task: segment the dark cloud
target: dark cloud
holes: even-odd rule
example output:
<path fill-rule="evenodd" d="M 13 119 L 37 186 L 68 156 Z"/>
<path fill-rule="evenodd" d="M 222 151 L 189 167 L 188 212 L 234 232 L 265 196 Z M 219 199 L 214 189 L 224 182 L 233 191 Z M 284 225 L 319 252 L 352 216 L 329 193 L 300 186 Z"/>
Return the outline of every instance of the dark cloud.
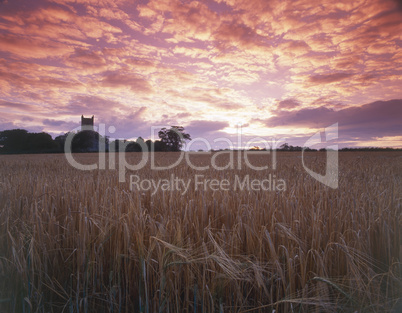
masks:
<path fill-rule="evenodd" d="M 149 60 L 143 59 L 139 59 L 129 58 L 125 60 L 126 63 L 132 65 L 137 68 L 151 68 L 155 67 L 155 63 Z"/>
<path fill-rule="evenodd" d="M 233 21 L 231 22 L 225 22 L 221 24 L 214 34 L 214 37 L 217 42 L 217 47 L 222 50 L 224 50 L 234 46 L 234 47 L 241 46 L 247 48 L 258 46 L 264 46 L 263 38 L 256 33 L 254 29 L 246 25 Z"/>
<path fill-rule="evenodd" d="M 325 128 L 335 123 L 339 123 L 339 130 L 342 135 L 348 137 L 356 137 L 362 140 L 368 140 L 375 137 L 394 136 L 400 136 L 402 133 L 402 99 L 386 101 L 379 101 L 356 107 L 351 107 L 337 111 L 325 107 L 311 108 L 313 109 L 305 108 L 294 111 L 276 111 L 277 115 L 262 122 L 269 127 L 275 127 L 284 126 L 288 127 L 319 128 Z"/>
<path fill-rule="evenodd" d="M 184 113 L 180 113 L 176 115 L 178 118 L 184 118 L 191 117 L 191 114 L 187 112 L 182 112 Z"/>
<path fill-rule="evenodd" d="M 396 4 L 399 11 L 402 12 L 402 0 L 393 0 Z"/>
<path fill-rule="evenodd" d="M 75 53 L 69 56 L 65 59 L 66 64 L 72 66 L 82 68 L 97 68 L 102 67 L 106 65 L 106 63 L 105 59 L 101 56 L 101 53 L 99 52 L 92 51 L 88 49 L 76 48 Z"/>
<path fill-rule="evenodd" d="M 278 106 L 279 109 L 292 109 L 296 107 L 300 106 L 300 102 L 295 99 L 291 98 L 287 99 L 286 99 L 279 102 L 277 106 Z"/>
<path fill-rule="evenodd" d="M 66 123 L 64 122 L 66 121 L 56 120 L 49 119 L 45 119 L 42 121 L 43 125 L 52 126 L 60 126 Z"/>
<path fill-rule="evenodd" d="M 304 108 L 299 110 L 291 111 L 281 111 L 283 110 L 276 111 L 276 115 L 272 117 L 265 121 L 265 124 L 269 127 L 287 126 L 302 127 L 323 127 L 323 125 L 326 125 L 336 119 L 335 115 L 336 113 L 333 109 L 329 109 L 325 107 L 320 107 L 318 108 Z"/>
<path fill-rule="evenodd" d="M 22 103 L 3 101 L 5 100 L 0 100 L 0 108 L 16 109 L 20 111 L 33 111 L 38 109 L 37 106 Z"/>
<path fill-rule="evenodd" d="M 53 130 L 56 129 L 61 132 L 64 133 L 76 128 L 77 127 L 80 125 L 79 123 L 61 120 L 48 119 L 44 119 L 43 121 L 42 119 L 42 124 L 46 127 L 44 128 L 49 128 Z"/>
<path fill-rule="evenodd" d="M 311 47 L 304 41 L 294 40 L 286 42 L 285 43 L 281 45 L 281 53 L 293 55 L 302 55 L 310 51 Z"/>
<path fill-rule="evenodd" d="M 42 77 L 37 84 L 41 87 L 44 88 L 51 86 L 53 87 L 68 88 L 74 88 L 80 85 L 81 85 L 81 83 L 74 81 L 62 80 L 51 77 Z"/>
<path fill-rule="evenodd" d="M 199 120 L 195 120 L 190 123 L 186 128 L 187 131 L 195 137 L 196 136 L 209 135 L 220 131 L 229 126 L 229 122 L 213 121 Z"/>
<path fill-rule="evenodd" d="M 333 73 L 335 74 L 315 75 L 309 77 L 309 82 L 316 84 L 326 84 L 341 81 L 348 78 L 352 77 L 355 74 L 349 73 Z"/>
<path fill-rule="evenodd" d="M 10 122 L 0 118 L 0 131 L 12 129 L 15 129 L 19 127 L 12 122 Z"/>
<path fill-rule="evenodd" d="M 338 111 L 337 114 L 341 129 L 346 133 L 356 136 L 361 137 L 365 136 L 370 137 L 395 136 L 400 136 L 402 133 L 402 99 L 396 100 L 374 102 L 358 107 L 352 107 Z"/>

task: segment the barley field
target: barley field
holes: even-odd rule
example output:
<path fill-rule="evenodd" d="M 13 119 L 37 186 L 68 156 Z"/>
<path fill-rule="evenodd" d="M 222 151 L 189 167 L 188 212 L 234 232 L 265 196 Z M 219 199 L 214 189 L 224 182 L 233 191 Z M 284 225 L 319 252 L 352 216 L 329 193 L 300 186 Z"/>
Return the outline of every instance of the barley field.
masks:
<path fill-rule="evenodd" d="M 118 159 L 105 154 L 105 169 L 82 171 L 71 166 L 63 155 L 16 155 L 0 156 L 0 312 L 397 312 L 398 300 L 401 296 L 402 152 L 342 152 L 339 156 L 339 189 L 332 189 L 313 179 L 303 168 L 300 152 L 277 152 L 275 168 L 270 156 L 256 153 L 249 158 L 254 166 L 270 165 L 267 170 L 254 170 L 247 166 L 241 154 L 234 154 L 234 167 L 221 170 L 212 168 L 211 161 L 223 167 L 228 164 L 229 156 L 197 153 L 188 156 L 193 165 L 209 167 L 203 170 L 193 168 L 184 160 L 177 166 L 164 170 L 151 169 L 150 161 L 142 169 L 128 170 L 123 176 L 126 182 L 119 182 Z M 305 164 L 316 171 L 325 172 L 325 152 L 305 153 Z M 178 153 L 155 153 L 155 165 L 172 164 L 178 157 Z M 98 162 L 99 154 L 81 154 L 74 156 L 79 162 L 89 164 Z M 138 163 L 142 155 L 137 152 L 124 155 L 130 164 Z M 262 189 L 257 183 L 266 179 Z"/>

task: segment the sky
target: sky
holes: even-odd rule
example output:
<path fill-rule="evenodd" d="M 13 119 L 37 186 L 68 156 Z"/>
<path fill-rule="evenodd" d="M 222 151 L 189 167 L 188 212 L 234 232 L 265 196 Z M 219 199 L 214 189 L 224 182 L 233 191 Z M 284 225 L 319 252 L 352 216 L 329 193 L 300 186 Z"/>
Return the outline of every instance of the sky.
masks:
<path fill-rule="evenodd" d="M 267 139 L 281 140 L 294 145 L 302 145 L 313 135 L 338 122 L 339 133 L 336 143 L 341 147 L 381 146 L 402 147 L 402 2 L 393 0 L 306 1 L 302 0 L 216 0 L 194 1 L 166 0 L 38 0 L 32 1 L 0 0 L 0 130 L 22 128 L 35 132 L 46 131 L 54 137 L 80 126 L 81 116 L 95 116 L 95 124 L 104 123 L 107 135 L 113 138 L 151 138 L 152 129 L 179 124 L 194 138 L 204 138 L 215 147 L 225 143 L 211 143 L 216 138 L 236 139 L 241 131 L 244 141 L 252 140 L 256 145 Z"/>

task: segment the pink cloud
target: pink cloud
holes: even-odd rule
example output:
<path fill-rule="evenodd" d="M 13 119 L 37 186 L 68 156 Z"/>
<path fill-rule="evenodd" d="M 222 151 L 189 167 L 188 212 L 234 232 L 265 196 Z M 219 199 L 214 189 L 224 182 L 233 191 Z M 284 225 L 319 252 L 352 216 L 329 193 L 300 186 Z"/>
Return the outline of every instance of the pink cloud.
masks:
<path fill-rule="evenodd" d="M 88 49 L 76 48 L 74 53 L 65 58 L 65 63 L 68 65 L 79 68 L 90 68 L 88 69 L 97 68 L 106 68 L 106 60 L 99 51 L 92 51 Z"/>
<path fill-rule="evenodd" d="M 43 58 L 55 56 L 62 56 L 73 51 L 73 48 L 53 41 L 45 40 L 38 38 L 25 38 L 20 36 L 16 36 L 8 34 L 0 34 L 0 50 L 24 58 Z"/>
<path fill-rule="evenodd" d="M 201 137 L 206 137 L 212 134 L 216 134 L 216 133 L 221 131 L 227 127 L 229 127 L 229 123 L 227 122 L 215 121 L 197 120 L 193 120 L 190 124 L 186 126 L 186 131 L 188 131 L 192 136 L 192 138 Z"/>
<path fill-rule="evenodd" d="M 400 92 L 402 63 L 401 24 L 402 14 L 395 1 L 364 1 L 360 0 L 323 2 L 300 0 L 290 1 L 270 0 L 224 0 L 183 2 L 178 0 L 123 1 L 104 0 L 40 0 L 36 1 L 7 1 L 0 4 L 0 98 L 3 102 L 1 109 L 10 120 L 22 121 L 24 105 L 41 108 L 31 123 L 42 121 L 53 115 L 61 114 L 63 118 L 55 118 L 42 127 L 62 128 L 57 121 L 85 114 L 96 114 L 98 120 L 124 119 L 125 131 L 130 129 L 126 116 L 146 106 L 136 118 L 151 122 L 167 120 L 172 123 L 177 120 L 190 125 L 192 120 L 216 119 L 248 122 L 265 114 L 277 114 L 286 121 L 287 114 L 277 112 L 286 110 L 291 114 L 304 114 L 302 109 L 317 109 L 325 104 L 323 111 L 370 102 L 374 99 L 396 99 L 402 96 Z M 17 103 L 14 108 L 4 102 Z"/>
<path fill-rule="evenodd" d="M 128 73 L 121 71 L 111 72 L 105 73 L 101 82 L 102 86 L 116 88 L 127 87 L 131 89 L 132 91 L 148 93 L 152 92 L 152 87 L 148 81 L 141 76 L 136 74 Z"/>
<path fill-rule="evenodd" d="M 222 23 L 219 27 L 214 33 L 214 37 L 218 47 L 223 50 L 233 47 L 239 46 L 247 48 L 255 46 L 264 45 L 263 38 L 258 35 L 255 30 L 243 24 L 240 24 L 234 21 L 227 23 Z"/>
<path fill-rule="evenodd" d="M 353 76 L 355 74 L 350 73 L 346 73 L 340 72 L 341 73 L 323 74 L 313 75 L 309 77 L 309 82 L 317 84 L 327 84 L 344 80 L 349 78 Z"/>
<path fill-rule="evenodd" d="M 294 111 L 277 111 L 275 116 L 263 121 L 268 127 L 277 127 L 281 126 L 292 127 L 325 128 L 335 123 L 339 123 L 339 128 L 343 137 L 351 138 L 356 137 L 362 140 L 369 140 L 374 137 L 393 136 L 399 136 L 402 132 L 402 110 L 400 109 L 402 105 L 402 99 L 396 100 L 380 101 L 369 103 L 361 106 L 351 107 L 337 111 L 325 107 L 311 108 L 304 108 Z"/>
<path fill-rule="evenodd" d="M 0 108 L 5 109 L 7 109 L 13 111 L 28 112 L 32 112 L 37 111 L 42 109 L 43 108 L 30 104 L 20 103 L 4 101 L 5 100 L 0 100 Z"/>
<path fill-rule="evenodd" d="M 287 110 L 295 108 L 300 106 L 300 102 L 299 101 L 295 99 L 289 98 L 290 99 L 286 99 L 279 102 L 277 106 L 278 106 L 278 109 L 283 109 Z"/>

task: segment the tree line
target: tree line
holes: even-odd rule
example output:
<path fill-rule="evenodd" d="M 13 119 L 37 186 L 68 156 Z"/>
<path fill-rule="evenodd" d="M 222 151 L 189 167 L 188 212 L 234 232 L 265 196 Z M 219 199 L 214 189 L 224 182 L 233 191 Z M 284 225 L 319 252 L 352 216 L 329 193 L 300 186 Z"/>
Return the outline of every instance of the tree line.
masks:
<path fill-rule="evenodd" d="M 158 133 L 159 140 L 145 140 L 141 137 L 135 140 L 131 140 L 117 139 L 112 141 L 106 136 L 101 136 L 98 132 L 91 130 L 84 130 L 74 133 L 68 132 L 53 139 L 51 135 L 45 132 L 35 133 L 31 133 L 23 129 L 17 129 L 5 130 L 0 132 L 0 154 L 7 154 L 46 153 L 65 153 L 65 143 L 70 134 L 72 137 L 71 148 L 71 152 L 89 152 L 110 151 L 133 152 L 152 151 L 156 152 L 181 151 L 185 141 L 191 140 L 191 136 L 187 134 L 182 126 L 172 126 L 168 129 L 163 127 Z M 340 151 L 401 151 L 402 149 L 370 147 L 359 147 L 357 148 L 344 148 L 338 150 Z M 303 147 L 290 145 L 284 142 L 276 151 L 302 151 Z M 325 147 L 320 149 L 304 148 L 305 151 L 326 151 Z M 252 151 L 267 151 L 256 146 L 248 149 Z"/>
<path fill-rule="evenodd" d="M 98 132 L 91 130 L 83 130 L 75 133 L 68 132 L 53 139 L 51 135 L 45 132 L 35 133 L 31 133 L 23 129 L 19 129 L 5 130 L 0 132 L 0 153 L 5 154 L 45 153 L 64 153 L 66 140 L 72 137 L 71 146 L 71 152 L 82 152 L 117 151 L 132 152 L 153 151 L 157 152 L 168 151 L 180 151 L 185 141 L 191 140 L 191 136 L 185 132 L 183 126 L 171 126 L 169 129 L 163 128 L 158 132 L 159 140 L 145 140 L 140 137 L 135 141 L 118 139 L 111 141 L 109 137 L 100 135 Z"/>

